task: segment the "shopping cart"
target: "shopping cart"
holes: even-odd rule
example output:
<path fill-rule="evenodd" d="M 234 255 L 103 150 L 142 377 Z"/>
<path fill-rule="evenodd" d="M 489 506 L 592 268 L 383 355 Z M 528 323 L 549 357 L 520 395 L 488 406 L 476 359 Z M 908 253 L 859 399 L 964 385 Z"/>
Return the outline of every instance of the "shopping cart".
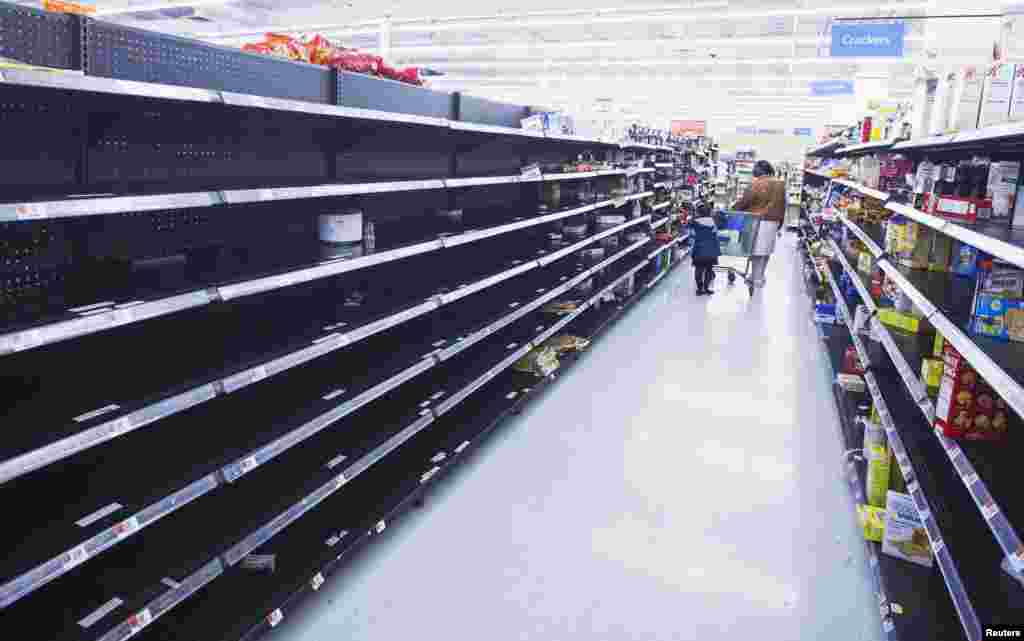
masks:
<path fill-rule="evenodd" d="M 753 295 L 755 287 L 750 259 L 757 241 L 761 218 L 751 213 L 732 210 L 717 210 L 714 215 L 717 228 L 722 257 L 746 258 L 745 264 L 742 269 L 725 265 L 715 266 L 715 270 L 727 272 L 729 284 L 734 284 L 737 276 L 741 277 L 748 287 L 750 294 Z"/>

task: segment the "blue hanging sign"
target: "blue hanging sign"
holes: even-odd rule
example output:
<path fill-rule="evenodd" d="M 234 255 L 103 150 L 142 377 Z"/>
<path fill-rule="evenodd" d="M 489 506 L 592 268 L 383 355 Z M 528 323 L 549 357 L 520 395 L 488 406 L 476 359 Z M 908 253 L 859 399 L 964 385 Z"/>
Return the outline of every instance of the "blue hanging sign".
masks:
<path fill-rule="evenodd" d="M 795 128 L 793 131 L 793 135 L 798 136 L 813 136 L 812 128 Z"/>
<path fill-rule="evenodd" d="M 810 91 L 812 96 L 829 96 L 850 95 L 854 95 L 854 82 L 851 80 L 818 80 L 810 82 Z"/>
<path fill-rule="evenodd" d="M 881 23 L 851 23 L 842 22 L 831 25 L 831 57 L 902 57 L 904 50 L 905 22 Z"/>

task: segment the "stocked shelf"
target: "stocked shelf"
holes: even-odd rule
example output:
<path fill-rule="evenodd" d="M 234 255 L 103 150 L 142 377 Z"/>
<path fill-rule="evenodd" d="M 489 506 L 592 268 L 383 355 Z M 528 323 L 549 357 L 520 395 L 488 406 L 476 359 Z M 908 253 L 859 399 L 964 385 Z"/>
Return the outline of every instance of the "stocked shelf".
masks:
<path fill-rule="evenodd" d="M 1008 576 L 1000 575 L 999 564 L 1005 556 L 1012 563 L 1020 565 L 1022 547 L 1009 515 L 1019 513 L 1013 488 L 1011 452 L 990 444 L 961 442 L 947 438 L 932 428 L 935 415 L 934 405 L 924 385 L 915 373 L 920 370 L 921 358 L 930 353 L 931 338 L 901 332 L 886 327 L 875 316 L 872 320 L 873 331 L 881 339 L 882 353 L 867 360 L 872 366 L 867 382 L 872 391 L 895 388 L 892 394 L 885 392 L 891 417 L 882 416 L 894 454 L 905 476 L 917 480 L 924 489 L 922 497 L 941 497 L 953 505 L 938 518 L 937 533 L 928 532 L 941 567 L 944 562 L 955 570 L 954 558 L 962 564 L 956 578 L 951 571 L 943 573 L 969 639 L 980 637 L 979 622 L 1010 621 L 1013 612 L 1024 606 L 1024 596 Z M 835 243 L 832 247 L 842 269 L 849 274 L 864 303 L 871 309 L 874 303 L 857 274 Z M 958 334 L 968 341 L 951 322 L 934 321 L 945 316 L 936 307 L 931 320 L 938 330 L 956 346 Z M 896 281 L 908 287 L 918 277 L 909 270 L 899 270 L 883 259 L 877 262 L 888 273 L 898 272 L 910 278 Z M 926 521 L 935 511 L 915 496 L 919 512 Z M 972 514 L 976 517 L 958 516 L 959 527 L 952 527 L 952 514 Z M 925 278 L 937 276 L 948 282 L 947 274 L 921 273 Z M 899 420 L 893 408 L 897 403 L 903 409 Z M 929 470 L 927 479 L 922 478 L 921 467 Z M 948 560 L 940 554 L 950 548 Z M 893 381 L 890 386 L 882 385 L 882 380 Z"/>

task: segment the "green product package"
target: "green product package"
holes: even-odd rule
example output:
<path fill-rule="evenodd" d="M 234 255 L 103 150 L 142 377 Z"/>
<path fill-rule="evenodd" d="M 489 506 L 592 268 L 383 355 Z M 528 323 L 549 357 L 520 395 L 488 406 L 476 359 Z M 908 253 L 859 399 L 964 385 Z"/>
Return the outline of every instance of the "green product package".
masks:
<path fill-rule="evenodd" d="M 868 504 L 881 508 L 885 508 L 886 494 L 889 489 L 889 483 L 891 471 L 891 452 L 888 445 L 884 429 L 879 425 L 871 423 L 865 423 L 865 444 L 864 453 L 867 461 L 866 492 Z"/>
<path fill-rule="evenodd" d="M 868 505 L 858 504 L 857 509 L 860 524 L 863 529 L 863 535 L 865 540 L 877 542 L 882 542 L 884 536 L 884 532 L 886 509 Z"/>

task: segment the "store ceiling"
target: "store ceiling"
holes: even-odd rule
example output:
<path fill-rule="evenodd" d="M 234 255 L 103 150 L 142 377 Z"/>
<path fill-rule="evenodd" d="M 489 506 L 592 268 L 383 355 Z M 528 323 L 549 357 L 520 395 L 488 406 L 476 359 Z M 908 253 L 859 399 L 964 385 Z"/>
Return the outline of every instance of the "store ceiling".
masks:
<path fill-rule="evenodd" d="M 386 54 L 396 64 L 426 66 L 446 74 L 434 81 L 439 88 L 464 90 L 499 99 L 586 110 L 597 104 L 604 113 L 661 118 L 661 114 L 723 120 L 799 122 L 828 120 L 835 105 L 853 98 L 809 99 L 809 82 L 818 79 L 882 78 L 891 97 L 906 97 L 911 92 L 914 63 L 923 59 L 928 42 L 923 20 L 909 20 L 905 59 L 841 60 L 828 58 L 827 33 L 835 17 L 914 16 L 929 14 L 953 0 L 882 2 L 858 0 L 701 0 L 653 3 L 606 0 L 567 0 L 553 5 L 549 0 L 502 0 L 485 4 L 456 0 L 424 2 L 385 0 L 336 0 L 323 2 L 300 0 L 111 0 L 97 4 L 98 14 L 105 19 L 234 46 L 261 38 L 262 32 L 321 33 L 345 45 Z M 943 55 L 957 55 L 958 42 L 943 44 Z M 382 21 L 390 17 L 390 36 L 382 34 Z"/>

